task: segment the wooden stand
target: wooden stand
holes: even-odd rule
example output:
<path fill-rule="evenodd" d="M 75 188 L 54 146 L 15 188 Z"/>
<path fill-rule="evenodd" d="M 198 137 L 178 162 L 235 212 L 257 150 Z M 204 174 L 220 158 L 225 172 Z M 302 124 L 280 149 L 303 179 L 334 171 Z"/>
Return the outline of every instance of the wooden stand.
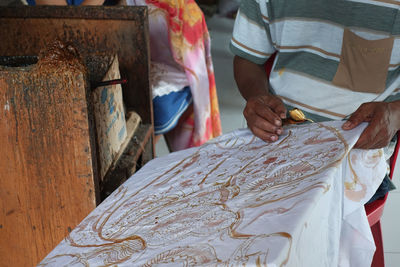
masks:
<path fill-rule="evenodd" d="M 0 56 L 34 56 L 39 54 L 40 49 L 56 39 L 72 43 L 82 55 L 89 70 L 88 75 L 76 72 L 65 73 L 61 76 L 32 76 L 29 70 L 20 70 L 15 73 L 4 71 L 0 74 L 0 139 L 3 147 L 0 157 L 0 266 L 34 266 L 45 256 L 105 197 L 131 175 L 134 171 L 154 156 L 152 98 L 149 86 L 149 51 L 147 9 L 143 7 L 43 7 L 0 8 Z M 123 98 L 127 108 L 138 113 L 141 119 L 136 131 L 127 129 L 130 136 L 121 147 L 117 158 L 101 182 L 99 178 L 98 158 L 91 102 L 90 83 L 101 80 L 107 67 L 97 60 L 101 55 L 118 55 L 121 76 L 129 81 L 123 88 Z M 15 79 L 18 74 L 22 83 L 12 83 L 10 79 Z M 67 88 L 60 81 L 67 78 L 70 82 Z M 127 123 L 131 123 L 128 116 Z"/>

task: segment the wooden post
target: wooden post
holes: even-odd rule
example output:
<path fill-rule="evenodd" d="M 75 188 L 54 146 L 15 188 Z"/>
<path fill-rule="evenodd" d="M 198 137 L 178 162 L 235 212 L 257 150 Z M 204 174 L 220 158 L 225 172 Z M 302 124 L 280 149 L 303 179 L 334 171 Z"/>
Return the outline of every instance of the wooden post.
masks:
<path fill-rule="evenodd" d="M 34 266 L 43 258 L 92 210 L 96 207 L 96 163 L 94 154 L 93 131 L 90 109 L 87 103 L 88 85 L 87 78 L 84 73 L 76 69 L 65 70 L 60 67 L 46 72 L 37 71 L 33 67 L 13 68 L 0 68 L 0 138 L 2 147 L 0 155 L 0 266 Z"/>

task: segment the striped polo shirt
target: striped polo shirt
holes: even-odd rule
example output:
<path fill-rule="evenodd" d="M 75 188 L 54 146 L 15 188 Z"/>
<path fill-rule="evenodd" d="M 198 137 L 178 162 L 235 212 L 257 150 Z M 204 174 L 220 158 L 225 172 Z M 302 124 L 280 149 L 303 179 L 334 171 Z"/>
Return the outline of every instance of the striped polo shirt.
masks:
<path fill-rule="evenodd" d="M 296 106 L 320 120 L 327 119 L 343 119 L 357 109 L 362 103 L 374 101 L 391 101 L 400 100 L 400 0 L 242 0 L 235 24 L 230 47 L 234 54 L 258 64 L 264 64 L 271 54 L 277 52 L 270 77 L 270 88 L 290 107 Z"/>

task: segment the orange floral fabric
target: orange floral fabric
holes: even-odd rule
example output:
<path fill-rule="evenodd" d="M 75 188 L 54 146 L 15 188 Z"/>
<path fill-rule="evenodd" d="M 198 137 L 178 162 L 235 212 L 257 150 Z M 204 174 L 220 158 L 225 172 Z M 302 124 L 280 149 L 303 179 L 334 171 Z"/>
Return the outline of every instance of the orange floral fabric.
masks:
<path fill-rule="evenodd" d="M 210 38 L 203 14 L 201 10 L 193 0 L 145 0 L 146 4 L 150 10 L 157 9 L 157 12 L 149 12 L 150 16 L 164 16 L 168 26 L 168 34 L 170 47 L 172 55 L 176 63 L 181 66 L 184 70 L 190 86 L 193 99 L 193 114 L 177 125 L 170 136 L 174 140 L 169 140 L 173 150 L 178 150 L 200 145 L 222 133 L 220 119 L 218 101 L 212 61 L 210 49 Z"/>

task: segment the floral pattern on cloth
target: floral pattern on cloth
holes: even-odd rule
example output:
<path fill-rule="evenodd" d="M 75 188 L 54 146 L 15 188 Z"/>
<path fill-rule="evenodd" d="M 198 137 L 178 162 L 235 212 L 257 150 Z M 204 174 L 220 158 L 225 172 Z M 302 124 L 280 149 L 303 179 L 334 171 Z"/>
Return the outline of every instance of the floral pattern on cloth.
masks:
<path fill-rule="evenodd" d="M 210 139 L 218 136 L 222 133 L 214 73 L 211 55 L 210 38 L 203 14 L 194 0 L 127 0 L 128 5 L 145 5 L 149 8 L 150 42 L 153 65 L 162 66 L 168 65 L 173 72 L 174 78 L 168 77 L 164 80 L 176 80 L 175 90 L 173 81 L 168 88 L 161 89 L 156 95 L 182 89 L 184 82 L 179 75 L 180 69 L 186 76 L 187 82 L 190 87 L 193 100 L 193 111 L 191 115 L 185 117 L 185 121 L 181 122 L 175 127 L 171 136 L 170 144 L 174 151 L 201 145 Z M 163 84 L 162 80 L 157 84 Z M 163 30 L 167 31 L 167 36 Z"/>
<path fill-rule="evenodd" d="M 216 138 L 199 147 L 180 151 L 151 161 L 135 174 L 91 213 L 41 262 L 38 266 L 102 266 L 106 265 L 131 266 L 240 266 L 370 266 L 375 247 L 363 205 L 373 194 L 386 173 L 386 163 L 381 150 L 351 150 L 366 125 L 350 131 L 341 131 L 342 122 L 335 121 L 325 123 L 289 126 L 276 143 L 266 143 L 252 135 L 248 129 L 239 130 Z"/>

